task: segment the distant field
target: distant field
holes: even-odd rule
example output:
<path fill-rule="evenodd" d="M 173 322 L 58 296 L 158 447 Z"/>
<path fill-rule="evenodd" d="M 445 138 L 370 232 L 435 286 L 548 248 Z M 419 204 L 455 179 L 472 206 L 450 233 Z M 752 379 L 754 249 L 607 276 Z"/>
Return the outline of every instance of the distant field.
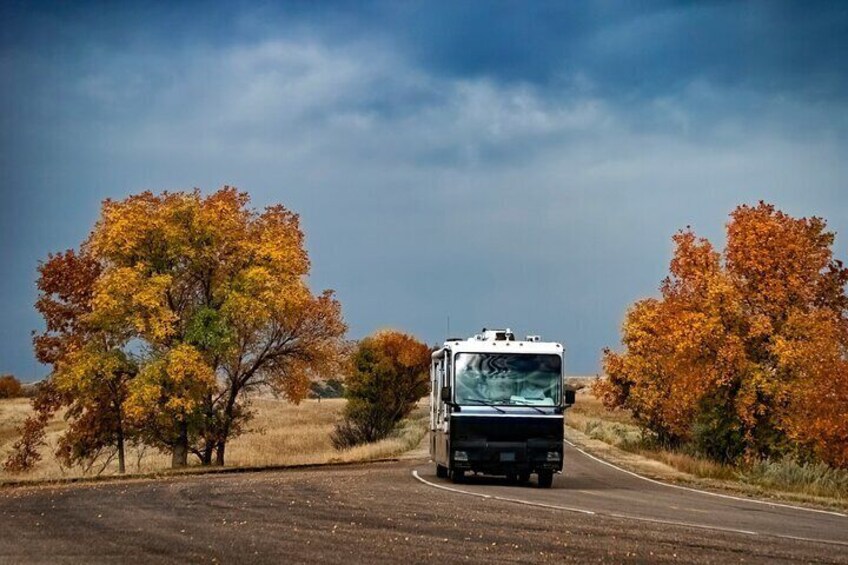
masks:
<path fill-rule="evenodd" d="M 575 390 L 580 390 L 589 386 L 599 378 L 597 375 L 566 375 L 565 381 L 567 386 Z"/>
<path fill-rule="evenodd" d="M 419 406 L 394 436 L 380 442 L 339 452 L 332 447 L 329 437 L 335 423 L 341 419 L 341 413 L 346 401 L 342 399 L 308 400 L 297 406 L 281 400 L 263 398 L 252 401 L 257 416 L 250 424 L 251 431 L 232 441 L 227 447 L 227 466 L 255 466 L 323 463 L 333 461 L 355 461 L 395 456 L 417 446 L 426 431 L 426 408 Z M 51 453 L 59 436 L 66 426 L 62 417 L 55 417 L 49 425 L 47 439 L 48 446 L 43 449 L 43 459 L 33 472 L 20 475 L 11 475 L 0 469 L 0 482 L 9 480 L 50 479 L 95 475 L 101 470 L 97 465 L 86 473 L 80 468 L 65 469 Z M 30 413 L 29 401 L 25 399 L 0 400 L 0 459 L 4 462 L 18 436 L 14 428 Z M 146 473 L 165 470 L 169 467 L 170 457 L 151 448 L 131 447 L 127 453 L 127 473 Z M 116 463 L 103 468 L 102 474 L 116 473 Z"/>

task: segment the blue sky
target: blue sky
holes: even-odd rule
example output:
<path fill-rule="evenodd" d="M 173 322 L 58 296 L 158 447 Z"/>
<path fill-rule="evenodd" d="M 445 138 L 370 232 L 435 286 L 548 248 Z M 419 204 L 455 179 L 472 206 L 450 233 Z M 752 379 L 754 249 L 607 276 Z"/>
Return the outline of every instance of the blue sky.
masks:
<path fill-rule="evenodd" d="M 500 325 L 567 343 L 569 373 L 595 373 L 603 346 L 616 346 L 623 312 L 633 300 L 655 294 L 670 259 L 672 233 L 688 225 L 721 244 L 726 216 L 736 205 L 765 199 L 794 215 L 822 215 L 837 233 L 836 254 L 845 260 L 848 238 L 848 3 L 764 2 L 633 3 L 499 2 L 218 3 L 214 4 L 10 3 L 0 6 L 0 199 L 0 309 L 0 372 L 12 372 L 27 380 L 45 371 L 33 362 L 29 332 L 41 326 L 34 308 L 36 264 L 50 252 L 79 245 L 97 217 L 101 200 L 149 189 L 214 189 L 229 183 L 251 193 L 255 206 L 280 202 L 301 214 L 313 266 L 311 285 L 338 291 L 353 338 L 387 326 L 405 329 L 432 343 L 444 338 L 447 315 L 454 335 Z"/>

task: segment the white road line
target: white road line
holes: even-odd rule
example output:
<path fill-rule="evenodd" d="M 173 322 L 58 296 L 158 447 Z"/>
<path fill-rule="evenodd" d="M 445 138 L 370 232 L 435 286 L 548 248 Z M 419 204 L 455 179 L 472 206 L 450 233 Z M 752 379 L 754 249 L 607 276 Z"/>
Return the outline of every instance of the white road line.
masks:
<path fill-rule="evenodd" d="M 827 540 L 821 539 L 787 535 L 777 535 L 776 537 L 799 541 L 831 544 L 838 545 L 848 547 L 848 542 L 839 541 L 835 540 Z"/>
<path fill-rule="evenodd" d="M 618 466 L 595 456 L 583 450 L 569 440 L 563 441 L 584 455 L 594 460 L 617 470 L 621 472 L 652 483 L 663 486 L 687 491 L 697 493 L 704 495 L 769 506 L 803 511 L 824 514 L 841 517 L 848 517 L 848 515 L 839 512 L 812 508 L 792 505 L 756 499 L 745 498 L 688 487 L 664 482 L 646 477 Z"/>
<path fill-rule="evenodd" d="M 493 496 L 484 494 L 471 492 L 442 485 L 441 485 L 428 481 L 420 476 L 417 471 L 418 470 L 413 470 L 412 473 L 415 478 L 421 482 L 427 485 L 443 490 L 456 493 L 469 495 L 476 496 L 482 498 L 489 499 Z"/>
<path fill-rule="evenodd" d="M 848 547 L 848 542 L 833 540 L 810 538 L 780 534 L 767 533 L 687 522 L 671 520 L 656 519 L 619 513 L 613 513 L 598 512 L 572 507 L 558 506 L 512 498 L 484 494 L 450 487 L 431 482 L 421 477 L 415 469 L 411 474 L 419 481 L 428 486 L 455 493 L 473 496 L 484 499 L 495 500 L 532 506 L 599 516 L 606 516 L 620 519 L 706 530 L 740 534 L 754 536 L 773 537 L 799 541 L 836 545 Z"/>
<path fill-rule="evenodd" d="M 473 492 L 437 484 L 425 479 L 418 474 L 417 470 L 413 470 L 412 474 L 416 479 L 425 484 L 432 487 L 451 492 L 479 497 L 480 498 L 496 500 L 526 505 L 566 511 L 592 515 L 596 513 L 588 510 L 564 506 L 541 503 L 511 498 Z"/>
<path fill-rule="evenodd" d="M 630 520 L 635 520 L 652 523 L 678 526 L 709 530 L 742 534 L 756 536 L 761 534 L 755 531 L 707 525 L 681 521 L 657 519 L 629 515 L 618 513 L 608 513 L 607 516 Z"/>

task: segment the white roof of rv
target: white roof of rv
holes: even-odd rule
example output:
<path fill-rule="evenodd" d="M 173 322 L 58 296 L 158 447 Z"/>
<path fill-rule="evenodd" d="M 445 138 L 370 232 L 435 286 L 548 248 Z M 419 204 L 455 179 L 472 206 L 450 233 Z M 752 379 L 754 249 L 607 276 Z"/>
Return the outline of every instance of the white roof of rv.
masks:
<path fill-rule="evenodd" d="M 453 340 L 445 342 L 443 349 L 449 349 L 454 352 L 485 353 L 520 353 L 543 354 L 561 354 L 563 351 L 563 347 L 560 343 L 552 342 L 508 341 L 480 340 L 471 339 L 467 340 Z"/>

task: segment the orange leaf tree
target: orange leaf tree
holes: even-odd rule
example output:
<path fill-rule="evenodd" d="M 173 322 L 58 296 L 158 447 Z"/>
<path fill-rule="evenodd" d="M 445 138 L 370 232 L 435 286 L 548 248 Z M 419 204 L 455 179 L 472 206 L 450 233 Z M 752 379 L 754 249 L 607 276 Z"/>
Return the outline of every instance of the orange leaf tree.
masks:
<path fill-rule="evenodd" d="M 763 202 L 756 206 L 738 206 L 727 225 L 727 243 L 723 254 L 688 230 L 674 235 L 675 249 L 668 278 L 661 284 L 661 298 L 638 301 L 627 313 L 623 327 L 624 352 L 605 351 L 604 366 L 609 378 L 597 383 L 596 391 L 608 407 L 629 408 L 641 423 L 665 443 L 693 442 L 699 450 L 721 461 L 792 454 L 814 454 L 832 465 L 847 466 L 848 462 L 848 301 L 845 290 L 848 272 L 832 253 L 834 236 L 821 218 L 793 218 Z"/>

